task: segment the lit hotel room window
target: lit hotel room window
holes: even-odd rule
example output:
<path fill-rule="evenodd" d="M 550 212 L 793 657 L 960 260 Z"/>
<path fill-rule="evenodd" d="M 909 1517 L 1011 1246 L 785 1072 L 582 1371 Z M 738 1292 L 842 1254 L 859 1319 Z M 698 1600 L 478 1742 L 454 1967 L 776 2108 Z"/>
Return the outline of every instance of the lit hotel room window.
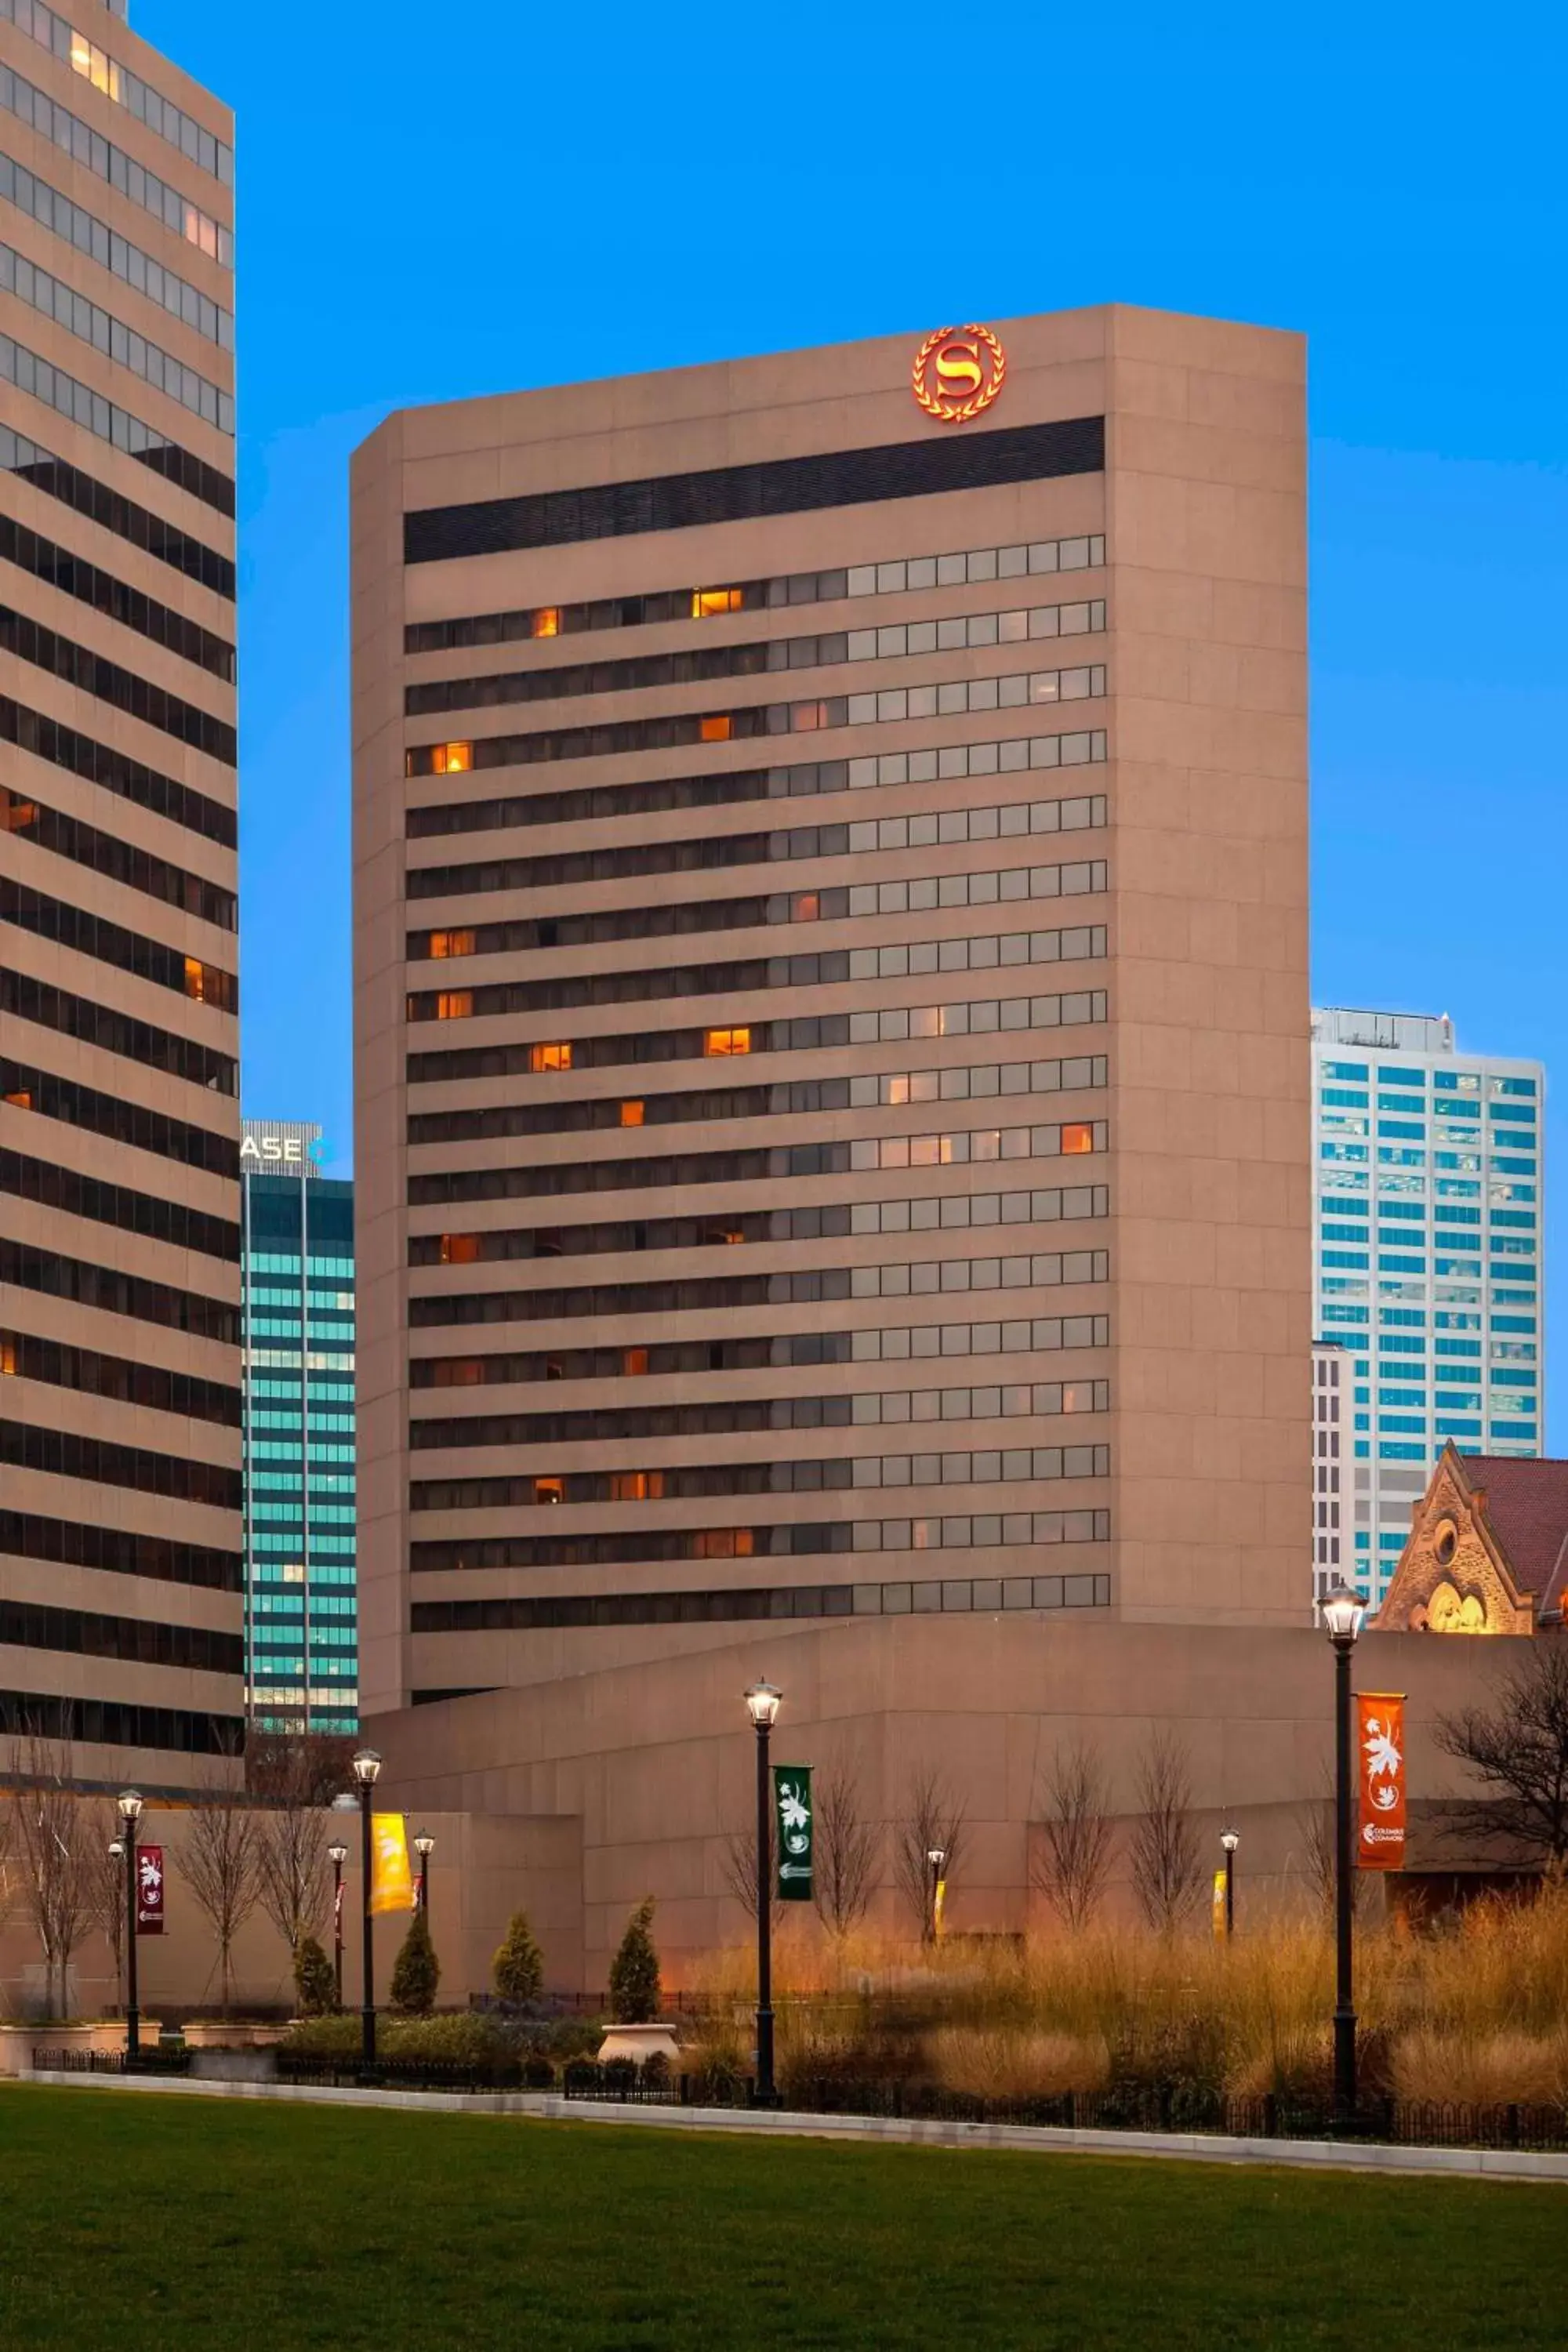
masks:
<path fill-rule="evenodd" d="M 470 741 L 455 741 L 433 746 L 431 752 L 432 772 L 440 773 L 467 772 L 472 768 L 472 745 Z"/>
<path fill-rule="evenodd" d="M 535 1043 L 530 1049 L 530 1069 L 536 1073 L 570 1070 L 573 1063 L 573 1046 L 571 1042 Z"/>
<path fill-rule="evenodd" d="M 707 1030 L 704 1040 L 704 1054 L 709 1056 L 722 1056 L 749 1055 L 752 1050 L 750 1027 L 744 1026 Z"/>
<path fill-rule="evenodd" d="M 692 594 L 691 615 L 694 619 L 742 610 L 744 591 L 738 587 L 694 590 Z"/>
<path fill-rule="evenodd" d="M 432 931 L 429 940 L 429 955 L 434 960 L 469 956 L 476 952 L 475 933 L 471 929 Z"/>

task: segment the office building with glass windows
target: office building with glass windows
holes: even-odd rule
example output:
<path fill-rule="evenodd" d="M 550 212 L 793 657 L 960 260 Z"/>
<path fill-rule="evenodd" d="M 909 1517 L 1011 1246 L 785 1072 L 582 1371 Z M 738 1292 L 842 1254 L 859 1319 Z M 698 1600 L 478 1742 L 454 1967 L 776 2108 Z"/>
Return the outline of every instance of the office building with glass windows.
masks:
<path fill-rule="evenodd" d="M 17 1733 L 71 1742 L 76 1770 L 110 1784 L 184 1785 L 239 1746 L 243 1694 L 237 1030 L 233 156 L 230 112 L 97 0 L 0 0 L 0 1740 Z"/>
<path fill-rule="evenodd" d="M 1381 1600 L 1446 1441 L 1463 1454 L 1532 1457 L 1544 1452 L 1542 1066 L 1537 1062 L 1461 1052 L 1450 1019 L 1331 1008 L 1313 1013 L 1314 1322 L 1318 1334 L 1349 1350 L 1351 1388 L 1343 1440 L 1350 1458 L 1349 1572 L 1374 1606 Z"/>
<path fill-rule="evenodd" d="M 321 1129 L 309 1123 L 247 1120 L 241 1144 L 244 1251 L 246 1663 L 248 1703 L 258 1724 L 274 1728 L 353 1735 L 358 1725 L 355 1507 L 355 1357 L 353 1185 L 320 1174 Z"/>

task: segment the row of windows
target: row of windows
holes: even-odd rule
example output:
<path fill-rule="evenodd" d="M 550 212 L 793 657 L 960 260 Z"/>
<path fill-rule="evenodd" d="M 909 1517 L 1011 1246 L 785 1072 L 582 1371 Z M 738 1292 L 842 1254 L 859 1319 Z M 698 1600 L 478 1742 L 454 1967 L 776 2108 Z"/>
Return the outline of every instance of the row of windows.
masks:
<path fill-rule="evenodd" d="M 0 1011 L 216 1092 L 233 1098 L 237 1092 L 237 1064 L 232 1057 L 101 1005 L 37 981 L 30 976 L 0 966 Z"/>
<path fill-rule="evenodd" d="M 1089 1154 L 1108 1149 L 1107 1123 L 1083 1121 L 892 1137 L 584 1162 L 535 1163 L 521 1167 L 444 1171 L 408 1179 L 407 1202 L 415 1207 L 498 1200 L 552 1198 L 582 1193 L 822 1176 L 853 1171 L 900 1170 Z"/>
<path fill-rule="evenodd" d="M 425 681 L 405 688 L 405 715 L 414 719 L 461 710 L 711 682 L 729 677 L 837 667 L 868 660 L 915 657 L 952 650 L 980 649 L 1105 631 L 1105 601 L 1089 601 L 910 623 L 883 627 L 684 647 L 626 657 Z"/>
<path fill-rule="evenodd" d="M 55 456 L 8 425 L 0 425 L 0 470 L 12 472 L 49 496 L 232 603 L 237 592 L 233 560 L 196 541 L 163 519 Z"/>
<path fill-rule="evenodd" d="M 415 1389 L 506 1385 L 860 1361 L 920 1360 L 1005 1352 L 1049 1352 L 1109 1344 L 1109 1317 L 1082 1315 L 973 1324 L 938 1325 L 663 1342 L 649 1344 L 413 1360 L 408 1366 L 409 1385 Z"/>
<path fill-rule="evenodd" d="M 64 1255 L 55 1249 L 42 1250 L 0 1236 L 0 1280 L 31 1291 L 229 1345 L 239 1344 L 239 1313 L 232 1304 Z"/>
<path fill-rule="evenodd" d="M 732 996 L 752 990 L 826 986 L 860 980 L 887 979 L 1105 958 L 1108 933 L 1101 924 L 1052 929 L 894 943 L 879 948 L 810 951 L 782 957 L 738 959 L 702 965 L 573 972 L 505 983 L 506 1013 L 555 1012 L 583 1006 L 708 995 Z M 488 1046 L 411 1054 L 406 1066 L 409 1083 L 428 1083 L 506 1074 L 501 1058 L 510 1052 L 529 1057 L 513 1067 L 532 1067 L 533 1045 Z M 751 1051 L 749 1025 L 728 1033 L 749 1041 L 728 1051 Z M 707 1055 L 725 1049 L 705 1043 Z"/>
<path fill-rule="evenodd" d="M 1081 1445 L 795 1460 L 708 1463 L 614 1471 L 587 1470 L 552 1475 L 412 1481 L 409 1489 L 410 1512 L 544 1507 L 588 1503 L 670 1501 L 731 1495 L 824 1493 L 878 1487 L 988 1485 L 1110 1475 L 1109 1446 Z"/>
<path fill-rule="evenodd" d="M 412 1449 L 446 1451 L 500 1445 L 605 1443 L 635 1439 L 924 1423 L 1093 1413 L 1109 1410 L 1109 1381 L 1086 1380 L 1068 1382 L 1026 1382 L 905 1391 L 752 1399 L 730 1398 L 680 1403 L 536 1413 L 487 1414 L 411 1421 L 410 1443 Z M 858 1475 L 855 1483 L 879 1483 Z"/>
<path fill-rule="evenodd" d="M 9 156 L 0 152 L 0 195 L 204 338 L 232 352 L 234 347 L 234 314 Z"/>
<path fill-rule="evenodd" d="M 236 847 L 237 834 L 235 810 L 8 697 L 0 696 L 0 741 L 7 741 L 44 761 L 226 847 Z"/>
<path fill-rule="evenodd" d="M 917 441 L 773 460 L 412 511 L 404 517 L 405 562 L 413 563 L 692 527 L 1102 471 L 1104 460 L 1104 418 L 1094 416 L 994 430 L 967 437 L 926 437 Z"/>
<path fill-rule="evenodd" d="M 561 605 L 538 606 L 406 625 L 404 650 L 411 655 L 582 633 L 826 602 L 1100 567 L 1105 562 L 1105 538 L 1094 535 L 787 575 L 725 586 L 690 587 Z"/>
<path fill-rule="evenodd" d="M 8 1150 L 0 1150 L 0 1191 L 63 1213 L 88 1219 L 226 1261 L 237 1261 L 239 1238 L 237 1225 L 170 1199 L 116 1185 Z"/>
<path fill-rule="evenodd" d="M 243 1669 L 243 1642 L 241 1636 L 185 1624 L 170 1624 L 136 1617 L 113 1616 L 0 1598 L 0 1645 L 33 1648 L 139 1664 L 238 1675 Z"/>
<path fill-rule="evenodd" d="M 620 848 L 569 851 L 549 856 L 410 868 L 405 895 L 416 898 L 571 886 L 653 873 L 696 871 L 756 864 L 1045 835 L 1104 827 L 1108 814 L 1106 797 L 1095 795 L 758 833 L 709 835 L 688 840 L 631 844 Z M 410 932 L 407 953 L 438 958 L 495 951 L 489 929 Z"/>
<path fill-rule="evenodd" d="M 60 1520 L 36 1514 L 0 1508 L 0 1556 L 32 1559 L 205 1589 L 238 1592 L 243 1587 L 243 1564 L 239 1553 L 175 1541 L 166 1537 Z"/>
<path fill-rule="evenodd" d="M 237 1512 L 242 1502 L 240 1472 L 218 1465 L 83 1437 L 74 1433 L 6 1421 L 0 1423 L 0 1461 L 5 1466 L 142 1492 Z"/>
<path fill-rule="evenodd" d="M 636 751 L 729 741 L 1028 707 L 1043 708 L 1061 700 L 1102 698 L 1106 689 L 1103 665 L 1078 670 L 1024 673 L 739 708 L 722 712 L 667 714 L 584 726 L 409 747 L 405 754 L 407 777 L 463 772 L 480 767 L 526 764 L 584 757 L 616 757 Z M 1032 739 L 1027 766 L 1072 765 L 1105 759 L 1103 734 Z M 1054 744 L 1055 757 L 1033 750 L 1036 741 Z"/>
<path fill-rule="evenodd" d="M 8 67 L 0 66 L 0 106 L 149 214 L 174 234 L 230 269 L 234 266 L 232 232 L 176 188 Z"/>
<path fill-rule="evenodd" d="M 0 877 L 0 919 L 25 931 L 224 1012 L 237 1011 L 237 978 L 226 971 L 51 896 Z"/>
<path fill-rule="evenodd" d="M 798 1115 L 862 1107 L 895 1107 L 923 1101 L 979 1099 L 1022 1093 L 1038 1094 L 1106 1086 L 1108 1074 L 1106 1056 L 1081 1056 L 1035 1062 L 779 1082 L 753 1087 L 674 1091 L 647 1097 L 578 1099 L 414 1117 L 408 1121 L 410 1143 L 500 1139 L 532 1134 L 645 1128 L 693 1121 Z M 710 1037 L 751 1037 L 751 1031 L 705 1033 Z M 750 1043 L 731 1051 L 750 1053 Z"/>
<path fill-rule="evenodd" d="M 63 61 L 192 162 L 226 185 L 233 184 L 233 151 L 170 100 L 104 52 L 40 0 L 0 0 L 0 14 Z"/>
<path fill-rule="evenodd" d="M 840 1617 L 1108 1608 L 1110 1601 L 1110 1575 L 1091 1574 L 965 1579 L 689 1591 L 416 1602 L 411 1609 L 410 1630 L 416 1633 L 545 1630 L 560 1628 L 798 1620 Z M 468 1693 L 416 1689 L 411 1696 L 416 1706 Z"/>
<path fill-rule="evenodd" d="M 225 434 L 234 433 L 234 399 L 230 394 L 5 243 L 0 242 L 0 289 L 10 293 L 45 317 Z"/>
<path fill-rule="evenodd" d="M 0 1100 L 16 1108 L 37 1113 L 219 1176 L 234 1176 L 237 1151 L 233 1138 L 195 1127 L 8 1058 L 0 1058 Z"/>
<path fill-rule="evenodd" d="M 198 1713 L 132 1703 L 0 1689 L 0 1730 L 12 1738 L 37 1738 L 171 1753 L 230 1758 L 240 1752 L 245 1734 L 244 1717 Z"/>
<path fill-rule="evenodd" d="M 0 516 L 0 557 L 78 601 L 206 670 L 226 684 L 235 682 L 235 649 L 227 641 L 13 520 Z"/>
<path fill-rule="evenodd" d="M 0 380 L 6 381 L 230 519 L 236 510 L 234 479 L 8 335 L 0 335 Z"/>
<path fill-rule="evenodd" d="M 968 1192 L 877 1202 L 714 1213 L 711 1217 L 686 1216 L 553 1227 L 501 1229 L 480 1233 L 412 1235 L 408 1244 L 408 1264 L 416 1267 L 592 1254 L 611 1254 L 875 1234 L 987 1227 L 1000 1223 L 1069 1221 L 1109 1215 L 1107 1187 L 1082 1185 L 995 1193 Z"/>
<path fill-rule="evenodd" d="M 1108 1017 L 1105 991 L 1083 992 L 819 1015 L 712 1028 L 677 1028 L 465 1049 L 454 1055 L 411 1055 L 407 1061 L 410 1083 L 639 1065 L 689 1058 L 720 1058 L 935 1037 L 986 1034 L 1103 1022 Z M 518 1113 L 506 1108 L 466 1113 L 413 1114 L 406 1124 L 411 1144 L 526 1131 L 507 1123 Z M 1085 1080 L 1063 1076 L 1061 1085 L 1106 1083 L 1102 1076 Z M 1035 1063 L 1035 1072 L 1078 1066 Z M 456 1061 L 461 1067 L 427 1070 L 425 1066 Z M 910 1073 L 911 1089 L 932 1075 Z M 870 1081 L 848 1080 L 852 1088 Z"/>
<path fill-rule="evenodd" d="M 7 833 L 231 932 L 237 925 L 237 899 L 232 892 L 120 838 L 0 786 L 0 834 Z"/>
<path fill-rule="evenodd" d="M 1017 1289 L 1105 1283 L 1109 1278 L 1109 1255 L 1105 1250 L 1078 1250 L 1015 1255 L 812 1269 L 742 1276 L 627 1282 L 519 1291 L 416 1294 L 407 1304 L 411 1328 L 562 1320 L 604 1316 L 695 1313 L 762 1306 L 815 1305 L 834 1300 L 951 1295 L 999 1288 Z"/>
<path fill-rule="evenodd" d="M 847 1553 L 1110 1542 L 1110 1512 L 1103 1509 L 869 1519 L 857 1522 L 791 1521 L 737 1528 L 647 1529 L 538 1538 L 455 1538 L 410 1544 L 410 1566 L 416 1573 L 500 1568 L 617 1565 L 650 1560 L 768 1557 L 815 1557 Z"/>
<path fill-rule="evenodd" d="M 237 1428 L 240 1425 L 240 1390 L 190 1375 L 26 1334 L 0 1331 L 0 1376 L 16 1377 L 153 1410 Z"/>
<path fill-rule="evenodd" d="M 0 648 L 229 766 L 236 763 L 237 738 L 235 727 L 10 607 L 0 604 Z"/>
<path fill-rule="evenodd" d="M 1429 1074 L 1435 1094 L 1479 1097 L 1485 1074 L 1478 1070 L 1444 1069 L 1434 1070 Z M 1420 1068 L 1378 1066 L 1376 1076 L 1379 1087 L 1394 1087 L 1416 1093 L 1425 1093 L 1428 1073 Z M 1538 1081 L 1532 1077 L 1492 1074 L 1486 1083 L 1493 1097 L 1535 1097 L 1538 1093 Z M 1325 1061 L 1320 1073 L 1325 1078 L 1353 1081 L 1366 1087 L 1371 1076 L 1368 1064 Z M 1462 1107 L 1456 1103 L 1447 1107 L 1456 1111 Z M 1467 1115 L 1479 1116 L 1473 1108 Z"/>

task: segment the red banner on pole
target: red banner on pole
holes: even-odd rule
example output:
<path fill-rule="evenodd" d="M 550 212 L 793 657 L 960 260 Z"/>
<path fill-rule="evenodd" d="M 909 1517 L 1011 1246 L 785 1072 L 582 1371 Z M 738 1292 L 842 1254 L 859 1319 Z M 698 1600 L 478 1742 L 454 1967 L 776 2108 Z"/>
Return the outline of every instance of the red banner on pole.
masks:
<path fill-rule="evenodd" d="M 1358 1867 L 1369 1869 L 1401 1869 L 1404 1865 L 1406 1826 L 1406 1790 L 1403 1694 L 1359 1693 L 1357 1696 L 1359 1768 L 1358 1774 L 1359 1799 Z"/>
<path fill-rule="evenodd" d="M 136 1931 L 139 1936 L 163 1935 L 164 1923 L 164 1850 L 161 1845 L 139 1844 L 136 1851 Z"/>

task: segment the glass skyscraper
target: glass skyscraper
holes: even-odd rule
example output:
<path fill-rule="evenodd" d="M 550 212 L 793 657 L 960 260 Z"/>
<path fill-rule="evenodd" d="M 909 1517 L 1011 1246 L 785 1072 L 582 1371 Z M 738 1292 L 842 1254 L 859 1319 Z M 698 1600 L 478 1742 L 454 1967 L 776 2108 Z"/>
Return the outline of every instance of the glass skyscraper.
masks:
<path fill-rule="evenodd" d="M 309 1123 L 246 1121 L 242 1141 L 246 1661 L 248 1704 L 257 1722 L 270 1727 L 353 1734 L 358 1724 L 355 1474 L 353 1186 L 319 1173 L 321 1129 Z"/>
<path fill-rule="evenodd" d="M 1351 1350 L 1351 1396 L 1344 1433 L 1352 1465 L 1348 1576 L 1377 1604 L 1407 1538 L 1413 1508 L 1447 1440 L 1468 1454 L 1535 1456 L 1543 1449 L 1542 1146 L 1543 1069 L 1539 1063 L 1459 1052 L 1450 1019 L 1331 1008 L 1313 1013 L 1314 1331 Z"/>

